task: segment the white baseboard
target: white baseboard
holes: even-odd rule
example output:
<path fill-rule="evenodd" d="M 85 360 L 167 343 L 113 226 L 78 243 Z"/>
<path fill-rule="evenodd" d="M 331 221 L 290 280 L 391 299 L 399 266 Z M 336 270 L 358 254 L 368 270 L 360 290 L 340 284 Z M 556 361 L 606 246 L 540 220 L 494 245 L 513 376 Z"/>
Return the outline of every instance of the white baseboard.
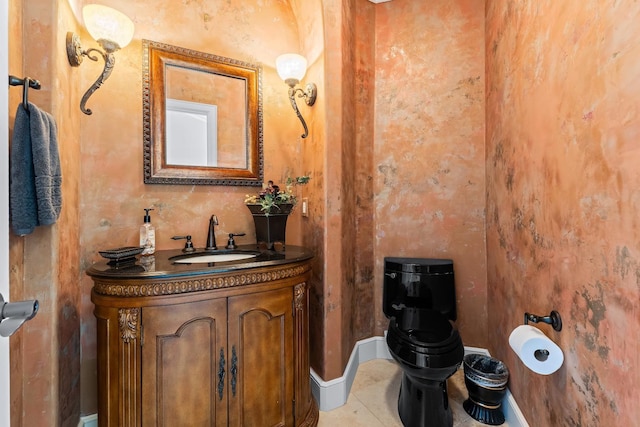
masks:
<path fill-rule="evenodd" d="M 78 427 L 97 427 L 98 425 L 97 418 L 97 414 L 92 414 L 90 415 L 81 417 L 79 422 Z"/>
<path fill-rule="evenodd" d="M 384 337 L 372 337 L 356 342 L 344 372 L 344 376 L 328 381 L 324 381 L 311 369 L 311 383 L 312 393 L 321 411 L 330 411 L 345 404 L 357 371 L 358 364 L 374 359 L 392 359 Z M 503 403 L 503 410 L 506 421 L 510 427 L 530 427 L 507 387 Z M 490 356 L 488 349 L 465 346 L 465 355 L 477 353 Z"/>
<path fill-rule="evenodd" d="M 311 368 L 311 383 L 312 393 L 316 400 L 321 411 L 329 411 L 345 404 L 358 368 L 358 364 L 374 359 L 392 359 L 386 343 L 383 337 L 373 337 L 356 342 L 348 362 L 343 376 L 326 382 L 324 381 Z"/>

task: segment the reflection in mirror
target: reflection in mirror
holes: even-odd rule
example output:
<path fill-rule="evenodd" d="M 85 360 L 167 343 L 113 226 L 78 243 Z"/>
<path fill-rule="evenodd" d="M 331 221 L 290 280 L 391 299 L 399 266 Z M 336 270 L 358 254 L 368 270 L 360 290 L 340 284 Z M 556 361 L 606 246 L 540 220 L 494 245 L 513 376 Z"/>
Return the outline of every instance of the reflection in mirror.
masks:
<path fill-rule="evenodd" d="M 262 150 L 262 123 L 261 68 L 252 64 L 155 42 L 143 40 L 144 171 L 145 183 L 179 184 L 240 185 L 261 185 L 263 169 Z"/>
<path fill-rule="evenodd" d="M 218 160 L 217 121 L 217 106 L 208 104 L 166 98 L 166 140 L 174 142 L 166 144 L 166 165 L 199 166 L 219 166 Z M 241 162 L 241 166 L 246 166 L 246 162 Z M 176 141 L 181 141 L 180 145 Z"/>

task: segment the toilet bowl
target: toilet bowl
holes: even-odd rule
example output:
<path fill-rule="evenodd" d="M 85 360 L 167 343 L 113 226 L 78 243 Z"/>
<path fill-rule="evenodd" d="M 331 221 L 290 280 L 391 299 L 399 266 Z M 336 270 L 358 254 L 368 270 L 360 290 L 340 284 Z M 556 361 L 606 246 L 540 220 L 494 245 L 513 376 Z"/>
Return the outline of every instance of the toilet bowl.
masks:
<path fill-rule="evenodd" d="M 464 357 L 464 347 L 458 331 L 453 323 L 456 317 L 453 266 L 452 260 L 412 258 L 390 258 L 385 258 L 385 274 L 383 296 L 383 311 L 390 321 L 386 339 L 390 353 L 402 369 L 402 377 L 398 405 L 399 415 L 405 427 L 449 427 L 454 424 L 447 394 L 447 379 L 457 371 Z"/>

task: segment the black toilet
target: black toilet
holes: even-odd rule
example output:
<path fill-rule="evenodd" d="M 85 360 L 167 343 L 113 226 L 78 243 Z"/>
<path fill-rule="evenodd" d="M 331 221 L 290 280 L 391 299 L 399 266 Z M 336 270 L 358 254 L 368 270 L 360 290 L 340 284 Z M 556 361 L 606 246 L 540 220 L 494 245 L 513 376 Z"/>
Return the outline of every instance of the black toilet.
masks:
<path fill-rule="evenodd" d="M 442 259 L 404 258 L 386 257 L 384 269 L 383 311 L 390 320 L 386 339 L 391 354 L 403 371 L 398 406 L 399 415 L 405 427 L 452 427 L 453 421 L 447 393 L 447 379 L 457 371 L 464 357 L 464 347 L 460 336 L 453 323 L 456 318 L 456 304 L 453 265 L 452 260 Z"/>

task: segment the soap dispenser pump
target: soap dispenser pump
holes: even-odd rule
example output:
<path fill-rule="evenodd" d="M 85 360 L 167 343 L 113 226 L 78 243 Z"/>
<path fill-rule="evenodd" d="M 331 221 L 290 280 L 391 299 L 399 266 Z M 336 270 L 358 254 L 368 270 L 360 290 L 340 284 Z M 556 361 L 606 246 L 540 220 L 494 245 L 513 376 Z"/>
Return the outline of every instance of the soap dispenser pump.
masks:
<path fill-rule="evenodd" d="M 144 221 L 140 229 L 140 246 L 144 247 L 143 251 L 140 255 L 152 255 L 155 251 L 155 229 L 151 222 L 151 218 L 148 212 L 155 209 L 151 208 L 144 208 L 145 212 Z"/>

